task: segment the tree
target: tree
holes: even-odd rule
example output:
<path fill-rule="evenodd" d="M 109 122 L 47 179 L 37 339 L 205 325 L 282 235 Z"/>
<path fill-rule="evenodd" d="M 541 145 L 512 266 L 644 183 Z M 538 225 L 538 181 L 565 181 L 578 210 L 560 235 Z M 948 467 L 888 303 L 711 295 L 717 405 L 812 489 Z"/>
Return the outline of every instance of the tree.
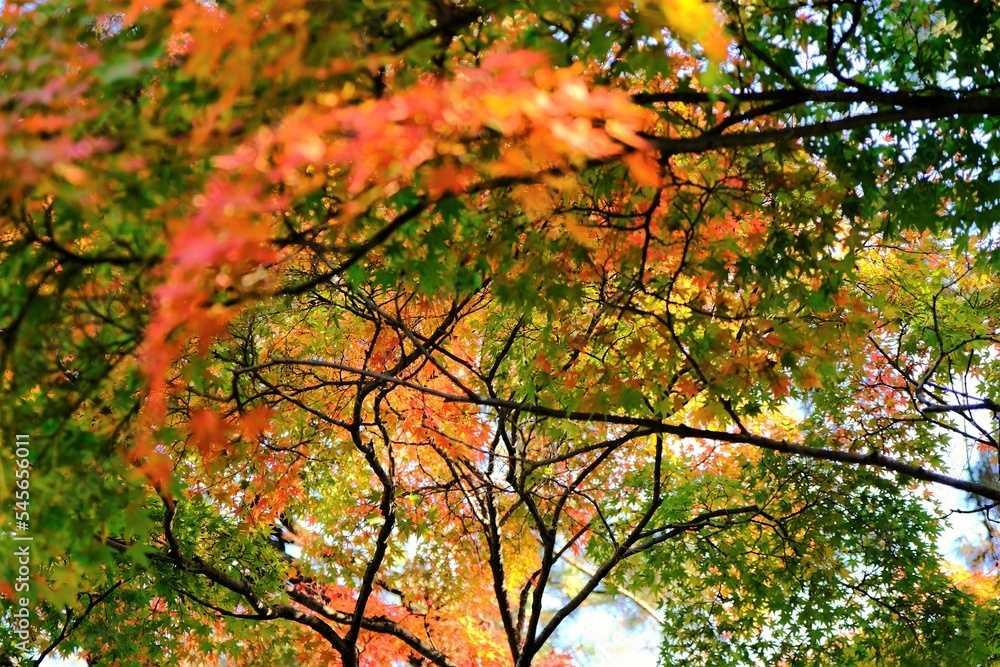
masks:
<path fill-rule="evenodd" d="M 912 1 L 598 2 L 225 2 L 4 2 L 0 42 L 0 268 L 4 433 L 30 444 L 30 499 L 16 483 L 19 454 L 5 458 L 2 514 L 8 534 L 31 534 L 30 578 L 5 559 L 1 595 L 33 618 L 28 640 L 9 612 L 0 628 L 7 654 L 81 650 L 95 664 L 393 665 L 569 665 L 550 644 L 561 623 L 601 589 L 652 602 L 663 612 L 663 664 L 996 664 L 996 591 L 989 571 L 948 567 L 935 545 L 943 516 L 927 495 L 932 484 L 966 491 L 983 513 L 1000 501 L 994 416 L 999 412 L 995 163 L 1000 9 L 988 3 Z M 956 437 L 975 447 L 976 475 L 951 475 L 944 457 Z M 577 563 L 585 579 L 554 604 L 549 594 L 566 563 Z"/>

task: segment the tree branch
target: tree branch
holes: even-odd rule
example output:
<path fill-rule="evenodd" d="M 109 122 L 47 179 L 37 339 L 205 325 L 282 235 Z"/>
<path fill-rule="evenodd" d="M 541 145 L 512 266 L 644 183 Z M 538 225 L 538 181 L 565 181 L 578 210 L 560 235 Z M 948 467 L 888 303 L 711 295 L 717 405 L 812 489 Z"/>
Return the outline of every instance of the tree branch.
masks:
<path fill-rule="evenodd" d="M 277 365 L 305 365 L 334 368 L 421 391 L 451 401 L 524 412 L 530 414 L 561 419 L 643 427 L 654 433 L 661 433 L 683 438 L 689 438 L 750 445 L 764 449 L 820 460 L 880 468 L 898 473 L 914 479 L 943 485 L 996 501 L 1000 501 L 1000 489 L 956 478 L 874 452 L 865 453 L 851 452 L 816 447 L 745 433 L 733 433 L 665 423 L 661 419 L 597 412 L 566 410 L 489 397 L 452 394 L 440 391 L 389 375 L 356 368 L 330 361 L 311 359 L 291 359 L 279 358 L 234 371 L 247 372 Z"/>

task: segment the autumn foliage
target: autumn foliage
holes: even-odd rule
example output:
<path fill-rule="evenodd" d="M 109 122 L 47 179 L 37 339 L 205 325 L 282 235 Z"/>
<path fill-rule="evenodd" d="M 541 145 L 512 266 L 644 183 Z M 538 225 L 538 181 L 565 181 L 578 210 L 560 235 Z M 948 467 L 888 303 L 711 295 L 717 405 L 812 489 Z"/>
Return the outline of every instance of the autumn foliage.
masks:
<path fill-rule="evenodd" d="M 996 472 L 1000 323 L 992 161 L 1000 48 L 970 23 L 1000 22 L 998 9 L 943 2 L 739 2 L 385 2 L 88 1 L 0 5 L 0 340 L 5 440 L 26 432 L 32 440 L 30 513 L 16 496 L 12 460 L 4 459 L 1 515 L 5 534 L 33 534 L 31 584 L 15 591 L 17 564 L 5 564 L 0 593 L 12 606 L 24 594 L 34 623 L 28 650 L 7 617 L 0 622 L 0 655 L 38 661 L 57 650 L 102 665 L 400 665 L 558 667 L 586 659 L 557 634 L 577 609 L 613 599 L 657 616 L 663 665 L 985 665 L 997 662 L 995 530 L 968 540 L 962 567 L 936 543 L 949 509 L 932 488 L 961 490 L 988 526 L 1000 495 Z"/>

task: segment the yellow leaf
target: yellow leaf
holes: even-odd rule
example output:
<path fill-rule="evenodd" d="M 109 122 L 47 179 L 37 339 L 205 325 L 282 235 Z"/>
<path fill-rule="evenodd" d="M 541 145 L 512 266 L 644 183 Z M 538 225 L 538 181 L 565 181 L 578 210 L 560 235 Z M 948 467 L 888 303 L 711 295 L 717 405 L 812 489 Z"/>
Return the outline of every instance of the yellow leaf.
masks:
<path fill-rule="evenodd" d="M 700 0 L 660 0 L 660 5 L 669 26 L 681 37 L 699 43 L 709 58 L 716 63 L 727 60 L 730 41 L 724 34 L 718 17 L 711 7 Z"/>

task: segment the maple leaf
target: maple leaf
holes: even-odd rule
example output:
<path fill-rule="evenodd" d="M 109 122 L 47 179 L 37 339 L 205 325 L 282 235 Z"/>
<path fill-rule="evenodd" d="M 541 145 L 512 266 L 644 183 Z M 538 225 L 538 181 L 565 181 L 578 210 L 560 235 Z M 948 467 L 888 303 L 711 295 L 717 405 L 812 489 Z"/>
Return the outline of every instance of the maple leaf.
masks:
<path fill-rule="evenodd" d="M 192 414 L 189 421 L 191 432 L 191 442 L 196 446 L 203 457 L 208 460 L 213 459 L 218 451 L 227 444 L 227 428 L 225 422 L 220 415 L 210 410 L 200 410 Z"/>

